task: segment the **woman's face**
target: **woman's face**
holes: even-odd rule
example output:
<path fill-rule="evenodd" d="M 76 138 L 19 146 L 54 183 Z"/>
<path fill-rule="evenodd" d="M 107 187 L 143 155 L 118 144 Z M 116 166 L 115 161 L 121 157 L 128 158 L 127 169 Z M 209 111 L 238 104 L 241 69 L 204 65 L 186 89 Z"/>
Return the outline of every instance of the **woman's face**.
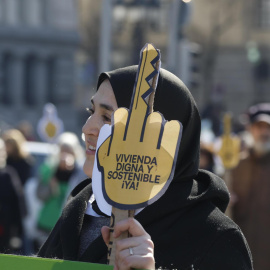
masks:
<path fill-rule="evenodd" d="M 89 109 L 91 116 L 87 120 L 85 124 L 82 129 L 85 137 L 86 151 L 86 159 L 84 164 L 83 169 L 86 175 L 91 178 L 92 174 L 96 150 L 97 141 L 101 127 L 105 124 L 111 124 L 111 117 L 113 112 L 118 108 L 114 93 L 111 85 L 109 80 L 105 80 L 100 86 L 97 92 L 91 100 L 91 105 Z"/>

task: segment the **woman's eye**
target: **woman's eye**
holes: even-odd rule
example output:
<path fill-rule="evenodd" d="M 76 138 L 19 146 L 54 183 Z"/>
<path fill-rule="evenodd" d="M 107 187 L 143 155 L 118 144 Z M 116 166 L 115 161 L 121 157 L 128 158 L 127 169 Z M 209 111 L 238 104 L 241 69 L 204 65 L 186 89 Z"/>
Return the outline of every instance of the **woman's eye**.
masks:
<path fill-rule="evenodd" d="M 94 110 L 91 108 L 86 108 L 86 110 L 90 115 L 94 114 Z"/>
<path fill-rule="evenodd" d="M 105 122 L 111 122 L 111 118 L 106 116 L 107 115 L 103 115 L 103 118 Z"/>

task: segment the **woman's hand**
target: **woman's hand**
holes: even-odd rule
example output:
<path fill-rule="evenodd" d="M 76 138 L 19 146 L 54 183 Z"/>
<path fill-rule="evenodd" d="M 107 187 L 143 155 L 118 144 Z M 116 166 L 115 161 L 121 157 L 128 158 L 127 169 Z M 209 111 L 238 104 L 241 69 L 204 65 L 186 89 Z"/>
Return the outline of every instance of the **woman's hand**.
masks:
<path fill-rule="evenodd" d="M 134 268 L 141 269 L 155 269 L 154 250 L 154 245 L 149 234 L 147 234 L 143 227 L 138 221 L 133 218 L 129 218 L 119 222 L 115 224 L 113 235 L 115 239 L 116 243 L 116 254 L 114 270 L 122 270 Z M 109 227 L 104 226 L 101 230 L 104 241 L 108 246 L 110 236 Z M 127 231 L 128 231 L 131 237 L 121 240 L 117 240 L 121 233 Z"/>

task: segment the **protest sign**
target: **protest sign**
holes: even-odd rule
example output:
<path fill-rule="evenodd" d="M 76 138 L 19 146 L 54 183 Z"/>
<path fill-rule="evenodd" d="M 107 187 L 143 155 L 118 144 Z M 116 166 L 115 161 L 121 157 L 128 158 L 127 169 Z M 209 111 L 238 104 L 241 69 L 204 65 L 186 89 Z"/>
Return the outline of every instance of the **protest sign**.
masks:
<path fill-rule="evenodd" d="M 64 129 L 63 122 L 58 116 L 57 109 L 52 103 L 48 103 L 44 105 L 43 114 L 41 118 L 38 122 L 37 128 L 37 132 L 42 140 L 43 141 L 50 143 L 55 143 L 59 135 L 62 133 Z"/>
<path fill-rule="evenodd" d="M 182 126 L 178 121 L 166 121 L 160 112 L 154 112 L 150 113 L 152 105 L 149 105 L 149 101 L 153 100 L 153 94 L 155 90 L 157 81 L 152 85 L 154 77 L 159 74 L 159 66 L 155 65 L 160 59 L 160 52 L 156 50 L 152 44 L 146 44 L 141 51 L 141 57 L 133 93 L 130 109 L 120 108 L 115 111 L 112 118 L 112 133 L 103 143 L 99 148 L 97 152 L 97 158 L 98 168 L 102 174 L 102 188 L 104 197 L 108 203 L 120 209 L 135 209 L 147 206 L 161 197 L 164 193 L 169 185 L 174 173 L 174 168 L 176 160 L 178 147 L 181 138 Z"/>
<path fill-rule="evenodd" d="M 233 136 L 231 133 L 231 115 L 228 113 L 224 115 L 224 130 L 222 138 L 222 144 L 218 154 L 221 158 L 225 169 L 231 169 L 237 166 L 239 162 L 240 144 L 240 140 L 237 136 Z"/>
<path fill-rule="evenodd" d="M 224 115 L 223 124 L 224 130 L 222 138 L 222 144 L 218 154 L 221 158 L 223 165 L 225 169 L 224 176 L 224 180 L 230 192 L 231 188 L 231 169 L 232 169 L 238 165 L 240 156 L 240 139 L 236 136 L 231 134 L 231 116 L 228 112 Z M 226 210 L 226 215 L 230 217 L 232 217 L 231 208 L 232 206 L 230 202 Z"/>

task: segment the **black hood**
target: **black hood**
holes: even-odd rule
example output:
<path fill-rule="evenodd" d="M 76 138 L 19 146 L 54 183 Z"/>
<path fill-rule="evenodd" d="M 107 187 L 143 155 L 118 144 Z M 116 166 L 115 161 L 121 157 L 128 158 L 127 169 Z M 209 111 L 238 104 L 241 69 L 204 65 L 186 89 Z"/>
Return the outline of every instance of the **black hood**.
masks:
<path fill-rule="evenodd" d="M 183 132 L 178 155 L 174 177 L 168 189 L 165 193 L 159 200 L 148 207 L 155 209 L 159 209 L 157 217 L 162 217 L 162 208 L 164 211 L 164 215 L 168 215 L 168 205 L 172 212 L 182 210 L 199 202 L 206 201 L 210 201 L 222 211 L 224 212 L 229 201 L 229 195 L 228 190 L 223 180 L 210 172 L 199 170 L 199 155 L 201 122 L 199 113 L 195 102 L 190 92 L 181 80 L 173 74 L 164 69 L 160 69 L 159 77 L 154 102 L 154 111 L 158 111 L 163 114 L 164 118 L 169 121 L 172 120 L 177 120 L 181 122 L 183 126 Z M 124 107 L 129 108 L 134 86 L 138 66 L 129 66 L 100 74 L 98 81 L 97 90 L 100 85 L 105 79 L 109 79 L 115 95 L 118 107 Z"/>
<path fill-rule="evenodd" d="M 162 113 L 167 120 L 179 120 L 183 126 L 183 131 L 174 178 L 166 191 L 158 200 L 144 208 L 136 217 L 150 236 L 155 245 L 154 249 L 156 265 L 156 269 L 251 269 L 253 267 L 240 266 L 239 261 L 247 254 L 246 247 L 242 249 L 244 253 L 238 251 L 239 239 L 234 234 L 239 228 L 227 217 L 220 212 L 225 212 L 229 199 L 229 193 L 223 180 L 208 171 L 198 170 L 199 156 L 200 118 L 196 105 L 190 93 L 181 80 L 166 70 L 161 69 L 154 103 L 154 110 Z M 76 259 L 80 233 L 87 202 L 92 192 L 91 179 L 87 179 L 74 189 L 59 221 L 49 239 L 41 249 L 39 256 L 64 258 L 71 260 Z M 137 70 L 137 66 L 132 66 L 100 74 L 98 86 L 106 79 L 110 81 L 119 107 L 129 108 Z M 107 248 L 100 235 L 88 248 L 80 260 L 103 264 L 106 260 Z M 227 261 L 231 265 L 235 267 L 227 267 Z M 248 254 L 245 261 L 250 262 Z M 222 257 L 229 259 L 223 262 Z"/>
<path fill-rule="evenodd" d="M 198 173 L 199 157 L 200 133 L 201 122 L 196 104 L 190 92 L 181 80 L 173 74 L 166 70 L 160 69 L 159 78 L 154 101 L 154 111 L 157 111 L 163 114 L 164 118 L 169 121 L 172 120 L 177 120 L 181 122 L 183 126 L 183 133 L 176 165 L 174 181 L 178 181 L 192 178 Z M 100 85 L 105 79 L 109 79 L 115 95 L 118 107 L 124 107 L 129 108 L 137 72 L 138 66 L 131 66 L 100 74 L 97 87 L 97 90 Z"/>

